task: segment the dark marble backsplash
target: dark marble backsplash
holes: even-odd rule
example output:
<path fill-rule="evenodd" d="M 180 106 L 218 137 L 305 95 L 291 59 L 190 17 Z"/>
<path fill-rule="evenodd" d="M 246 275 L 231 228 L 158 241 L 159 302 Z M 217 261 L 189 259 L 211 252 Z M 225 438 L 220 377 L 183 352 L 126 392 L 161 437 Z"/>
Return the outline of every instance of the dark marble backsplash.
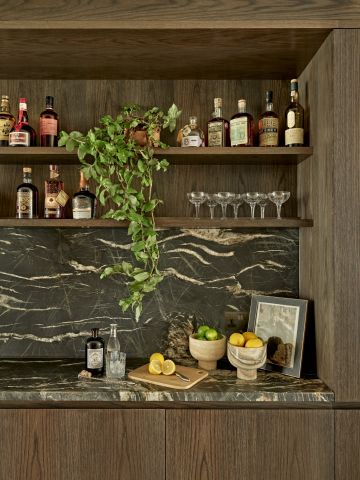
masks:
<path fill-rule="evenodd" d="M 225 311 L 249 311 L 251 294 L 265 294 L 281 296 L 298 296 L 298 229 L 184 230 L 177 229 L 159 231 L 162 258 L 160 268 L 166 277 L 156 292 L 147 297 L 141 319 L 137 324 L 131 314 L 121 312 L 118 301 L 127 292 L 120 276 L 101 280 L 98 276 L 105 265 L 130 258 L 129 240 L 125 229 L 9 229 L 0 230 L 0 357 L 82 357 L 84 340 L 93 326 L 98 326 L 104 337 L 108 336 L 110 323 L 118 323 L 120 344 L 130 357 L 143 357 L 154 351 L 163 349 L 169 324 L 192 316 L 211 325 L 221 328 Z"/>

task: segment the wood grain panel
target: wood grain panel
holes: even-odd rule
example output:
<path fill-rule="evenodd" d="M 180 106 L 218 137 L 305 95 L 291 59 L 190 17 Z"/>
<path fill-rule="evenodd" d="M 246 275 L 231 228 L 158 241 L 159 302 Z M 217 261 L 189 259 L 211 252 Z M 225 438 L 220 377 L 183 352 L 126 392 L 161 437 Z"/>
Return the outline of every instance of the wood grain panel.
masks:
<path fill-rule="evenodd" d="M 165 438 L 164 419 L 164 412 L 160 410 L 88 410 L 84 409 L 62 410 L 29 410 L 0 410 L 0 448 L 1 452 L 0 473 L 0 480 L 67 480 L 71 479 L 84 480 L 105 478 L 111 480 L 122 478 L 129 480 L 161 480 L 165 478 L 165 457 L 164 442 Z"/>
<path fill-rule="evenodd" d="M 360 410 L 339 410 L 335 412 L 335 480 L 356 480 L 360 478 L 360 459 L 358 451 L 358 447 L 360 443 Z"/>
<path fill-rule="evenodd" d="M 229 480 L 237 480 L 241 478 L 257 479 L 272 478 L 279 480 L 330 480 L 334 478 L 333 449 L 333 411 L 276 411 L 272 410 L 242 411 L 211 410 L 205 411 L 193 410 L 179 411 L 166 411 L 166 439 L 167 443 L 166 462 L 167 478 L 173 480 L 217 480 L 223 478 Z"/>

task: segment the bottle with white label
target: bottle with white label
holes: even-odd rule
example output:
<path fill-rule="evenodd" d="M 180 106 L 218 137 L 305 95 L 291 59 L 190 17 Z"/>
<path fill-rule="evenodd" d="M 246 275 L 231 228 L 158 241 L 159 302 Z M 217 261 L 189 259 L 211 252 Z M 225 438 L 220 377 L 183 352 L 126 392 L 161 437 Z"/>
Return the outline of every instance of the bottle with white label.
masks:
<path fill-rule="evenodd" d="M 249 146 L 253 146 L 254 124 L 252 115 L 246 112 L 246 100 L 241 98 L 238 102 L 238 113 L 233 116 L 230 121 L 230 142 L 232 147 L 236 147 L 240 146 L 244 147 Z"/>
<path fill-rule="evenodd" d="M 291 147 L 304 146 L 304 111 L 303 107 L 299 104 L 298 81 L 297 79 L 291 79 L 291 101 L 285 112 L 285 146 Z"/>
<path fill-rule="evenodd" d="M 9 135 L 9 146 L 17 147 L 15 146 L 23 147 L 36 146 L 36 133 L 34 129 L 29 125 L 29 119 L 27 109 L 27 103 L 26 98 L 19 98 L 19 107 L 18 118 L 16 123 L 12 129 Z"/>
<path fill-rule="evenodd" d="M 190 116 L 189 120 L 189 124 L 184 126 L 179 132 L 177 139 L 178 144 L 182 147 L 205 147 L 205 139 L 204 132 L 198 127 L 197 122 L 197 116 Z"/>
<path fill-rule="evenodd" d="M 229 128 L 229 122 L 222 117 L 222 98 L 214 98 L 214 110 L 213 117 L 208 121 L 207 128 L 207 147 L 226 147 L 230 145 Z"/>
<path fill-rule="evenodd" d="M 278 146 L 279 142 L 279 118 L 277 114 L 273 110 L 273 91 L 267 91 L 265 96 L 266 106 L 265 111 L 260 115 L 259 122 L 259 147 L 269 147 Z"/>
<path fill-rule="evenodd" d="M 94 328 L 90 331 L 92 332 L 91 336 L 86 340 L 85 349 L 85 360 L 86 370 L 90 372 L 94 376 L 100 376 L 104 374 L 104 351 L 105 343 L 103 338 L 99 337 L 99 328 Z"/>
<path fill-rule="evenodd" d="M 72 210 L 74 219 L 88 219 L 95 218 L 96 214 L 97 199 L 95 195 L 89 191 L 89 185 L 84 173 L 80 170 L 80 190 L 74 194 L 72 201 Z"/>

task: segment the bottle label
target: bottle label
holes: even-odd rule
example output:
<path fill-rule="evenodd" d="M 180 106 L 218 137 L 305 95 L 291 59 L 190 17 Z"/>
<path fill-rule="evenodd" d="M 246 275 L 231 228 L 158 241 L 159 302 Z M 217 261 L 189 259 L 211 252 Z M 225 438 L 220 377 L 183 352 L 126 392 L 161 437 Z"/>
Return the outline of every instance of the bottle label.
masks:
<path fill-rule="evenodd" d="M 259 146 L 278 146 L 278 130 L 279 122 L 278 118 L 272 117 L 265 117 L 260 121 L 259 138 Z"/>
<path fill-rule="evenodd" d="M 208 126 L 208 146 L 211 147 L 220 147 L 225 146 L 225 140 L 224 142 L 225 137 L 224 132 L 224 123 L 219 121 L 220 122 L 211 122 Z"/>
<path fill-rule="evenodd" d="M 32 218 L 33 200 L 32 192 L 23 191 L 19 191 L 18 193 L 17 191 L 17 216 L 23 218 Z"/>
<path fill-rule="evenodd" d="M 0 119 L 0 140 L 3 140 L 8 141 L 9 139 L 9 134 L 14 124 L 15 123 L 8 119 Z"/>
<path fill-rule="evenodd" d="M 231 146 L 242 145 L 246 145 L 248 142 L 248 121 L 247 117 L 241 117 L 230 120 L 230 136 Z"/>
<path fill-rule="evenodd" d="M 87 352 L 87 368 L 90 369 L 99 369 L 103 368 L 103 348 L 100 348 L 96 349 L 88 349 Z"/>
<path fill-rule="evenodd" d="M 292 129 L 287 129 L 285 132 L 285 145 L 299 144 L 302 145 L 304 144 L 304 129 L 302 128 L 290 128 Z"/>
<path fill-rule="evenodd" d="M 295 120 L 296 122 L 295 116 L 295 112 L 291 110 L 290 110 L 287 115 L 287 126 L 288 128 L 292 128 L 295 127 Z"/>
<path fill-rule="evenodd" d="M 50 135 L 57 136 L 58 122 L 56 119 L 46 118 L 40 118 L 40 135 Z"/>
<path fill-rule="evenodd" d="M 30 146 L 30 133 L 28 132 L 18 132 L 14 131 L 9 134 L 9 145 L 12 146 L 23 146 L 27 147 Z"/>
<path fill-rule="evenodd" d="M 182 147 L 201 147 L 203 144 L 203 142 L 200 136 L 198 135 L 193 135 L 191 136 L 183 136 L 181 144 Z"/>
<path fill-rule="evenodd" d="M 57 203 L 63 207 L 65 207 L 66 204 L 69 198 L 69 196 L 62 190 L 60 190 L 57 195 L 55 199 Z"/>
<path fill-rule="evenodd" d="M 55 211 L 59 209 L 60 207 L 60 206 L 56 200 L 57 196 L 56 192 L 55 194 L 46 194 L 45 197 L 45 209 L 53 210 Z"/>
<path fill-rule="evenodd" d="M 90 219 L 92 218 L 91 211 L 91 207 L 87 208 L 73 208 L 73 218 L 76 219 Z"/>

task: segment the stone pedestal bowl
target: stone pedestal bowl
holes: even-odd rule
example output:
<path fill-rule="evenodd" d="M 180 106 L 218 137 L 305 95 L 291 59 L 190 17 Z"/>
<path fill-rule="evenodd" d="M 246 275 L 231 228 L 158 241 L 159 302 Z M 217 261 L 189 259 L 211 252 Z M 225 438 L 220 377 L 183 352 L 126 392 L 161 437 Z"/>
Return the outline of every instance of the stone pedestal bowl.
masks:
<path fill-rule="evenodd" d="M 207 370 L 216 370 L 217 366 L 217 360 L 221 359 L 224 355 L 226 351 L 226 338 L 223 334 L 220 339 L 211 341 L 203 340 L 199 340 L 194 338 L 194 334 L 189 336 L 189 349 L 191 354 L 198 362 L 198 367 Z"/>
<path fill-rule="evenodd" d="M 261 367 L 265 364 L 267 355 L 267 344 L 265 344 L 261 347 L 255 348 L 248 348 L 231 345 L 228 341 L 227 346 L 227 354 L 229 362 L 235 367 L 237 368 L 237 378 L 244 380 L 255 380 L 257 377 L 257 369 Z"/>

